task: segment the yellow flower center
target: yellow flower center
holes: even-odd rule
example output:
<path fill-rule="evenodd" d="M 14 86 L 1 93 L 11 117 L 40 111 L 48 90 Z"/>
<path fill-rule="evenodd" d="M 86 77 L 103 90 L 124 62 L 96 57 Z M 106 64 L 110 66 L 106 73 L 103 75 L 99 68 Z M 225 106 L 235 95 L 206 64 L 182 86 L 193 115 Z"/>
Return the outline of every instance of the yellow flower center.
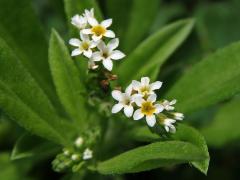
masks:
<path fill-rule="evenodd" d="M 82 49 L 87 50 L 89 49 L 89 43 L 85 42 L 84 41 L 81 45 Z"/>
<path fill-rule="evenodd" d="M 150 90 L 148 86 L 144 86 L 140 88 L 140 92 L 144 95 L 147 95 L 148 94 Z"/>
<path fill-rule="evenodd" d="M 147 102 L 143 102 L 141 107 L 141 111 L 144 115 L 149 116 L 154 114 L 152 113 L 154 113 L 156 109 L 152 103 L 152 102 L 145 101 Z"/>
<path fill-rule="evenodd" d="M 98 25 L 93 27 L 92 27 L 91 31 L 97 36 L 100 36 L 105 34 L 106 32 L 106 28 L 102 27 L 104 26 Z"/>

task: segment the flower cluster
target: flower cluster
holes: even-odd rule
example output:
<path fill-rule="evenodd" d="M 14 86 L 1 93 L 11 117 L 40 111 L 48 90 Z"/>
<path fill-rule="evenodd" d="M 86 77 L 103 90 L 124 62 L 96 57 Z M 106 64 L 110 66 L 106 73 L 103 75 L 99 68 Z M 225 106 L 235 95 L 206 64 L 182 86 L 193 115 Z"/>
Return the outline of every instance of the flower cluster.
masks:
<path fill-rule="evenodd" d="M 84 141 L 83 137 L 79 137 L 75 140 L 74 147 L 75 148 L 64 148 L 62 153 L 58 154 L 52 163 L 53 167 L 54 170 L 58 172 L 66 171 L 67 170 L 71 170 L 72 172 L 76 172 L 83 167 L 86 162 L 87 161 L 93 158 L 93 152 L 88 146 L 87 148 L 85 144 L 84 146 Z"/>
<path fill-rule="evenodd" d="M 95 69 L 99 66 L 95 64 L 101 61 L 104 67 L 109 71 L 111 71 L 113 67 L 113 63 L 112 60 L 119 60 L 126 56 L 125 54 L 118 50 L 114 50 L 119 46 L 119 39 L 115 37 L 115 33 L 111 30 L 107 29 L 112 25 L 112 19 L 108 19 L 101 22 L 98 22 L 94 15 L 94 9 L 89 10 L 91 11 L 87 10 L 81 15 L 75 15 L 72 19 L 71 23 L 77 28 L 79 29 L 80 39 L 74 38 L 70 39 L 69 44 L 77 48 L 72 51 L 71 56 L 77 56 L 82 54 L 89 59 L 88 64 L 89 69 Z M 106 38 L 112 38 L 106 45 Z"/>
<path fill-rule="evenodd" d="M 134 120 L 139 120 L 146 116 L 146 123 L 151 127 L 155 126 L 156 123 L 162 125 L 166 131 L 174 133 L 176 130 L 174 124 L 178 120 L 183 120 L 184 116 L 182 113 L 174 112 L 174 108 L 173 106 L 176 102 L 176 100 L 170 101 L 165 100 L 161 101 L 157 101 L 157 96 L 155 91 L 161 88 L 163 82 L 157 81 L 153 83 L 150 83 L 150 79 L 147 77 L 142 77 L 140 82 L 135 80 L 133 80 L 131 84 L 126 88 L 125 92 L 120 92 L 122 91 L 116 90 L 112 91 L 112 97 L 119 102 L 112 107 L 112 113 L 117 113 L 123 109 L 124 113 L 127 117 L 133 117 Z M 134 112 L 134 108 L 136 109 Z"/>

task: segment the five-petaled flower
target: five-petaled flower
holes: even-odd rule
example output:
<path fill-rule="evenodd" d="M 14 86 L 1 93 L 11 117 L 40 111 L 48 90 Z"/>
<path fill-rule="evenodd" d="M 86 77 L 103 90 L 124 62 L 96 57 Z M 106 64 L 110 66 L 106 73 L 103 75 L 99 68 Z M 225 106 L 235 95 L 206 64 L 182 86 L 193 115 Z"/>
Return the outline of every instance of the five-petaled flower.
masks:
<path fill-rule="evenodd" d="M 80 40 L 76 38 L 74 38 L 70 39 L 69 44 L 75 47 L 78 47 L 72 51 L 71 56 L 75 56 L 80 55 L 83 53 L 85 57 L 91 58 L 92 54 L 92 49 L 96 47 L 97 46 L 97 42 L 94 41 L 89 39 L 88 35 L 87 35 L 80 33 L 80 36 L 81 40 Z"/>
<path fill-rule="evenodd" d="M 106 29 L 111 26 L 112 22 L 112 19 L 108 19 L 103 21 L 100 23 L 93 17 L 88 17 L 87 19 L 89 24 L 91 25 L 91 28 L 83 29 L 82 32 L 84 34 L 91 34 L 94 41 L 98 41 L 103 37 L 113 38 L 115 37 L 115 33 L 111 30 Z"/>
<path fill-rule="evenodd" d="M 132 81 L 132 85 L 134 90 L 139 91 L 137 92 L 143 96 L 143 97 L 147 97 L 148 95 L 155 94 L 154 90 L 160 89 L 162 85 L 162 82 L 158 81 L 155 82 L 150 84 L 150 79 L 147 77 L 142 77 L 141 80 L 141 82 L 134 80 Z"/>
<path fill-rule="evenodd" d="M 112 95 L 114 99 L 118 101 L 118 103 L 114 105 L 112 109 L 112 113 L 116 113 L 122 110 L 123 109 L 124 109 L 124 113 L 127 117 L 131 117 L 133 113 L 133 109 L 134 110 L 132 105 L 133 101 L 133 97 L 131 96 L 132 92 L 132 85 L 130 85 L 126 88 L 125 93 L 120 92 L 122 91 L 116 90 L 112 91 Z"/>
<path fill-rule="evenodd" d="M 139 109 L 135 111 L 133 116 L 134 120 L 138 120 L 146 116 L 146 120 L 148 125 L 151 127 L 155 126 L 156 120 L 155 114 L 157 114 L 163 111 L 164 108 L 163 107 L 161 104 L 154 104 L 154 103 L 156 100 L 156 96 L 155 94 L 151 94 L 146 100 L 140 96 L 135 96 L 135 103 L 140 107 Z"/>
<path fill-rule="evenodd" d="M 93 61 L 102 61 L 103 65 L 107 70 L 111 71 L 113 67 L 113 63 L 112 60 L 119 60 L 126 56 L 125 55 L 125 54 L 118 50 L 113 50 L 116 49 L 118 47 L 119 43 L 119 42 L 118 38 L 116 38 L 109 41 L 107 45 L 102 41 L 101 40 L 97 46 L 99 50 L 99 51 L 93 53 L 92 57 Z"/>
<path fill-rule="evenodd" d="M 83 160 L 88 160 L 92 158 L 93 157 L 93 153 L 92 150 L 91 150 L 88 148 L 84 150 L 83 155 Z"/>

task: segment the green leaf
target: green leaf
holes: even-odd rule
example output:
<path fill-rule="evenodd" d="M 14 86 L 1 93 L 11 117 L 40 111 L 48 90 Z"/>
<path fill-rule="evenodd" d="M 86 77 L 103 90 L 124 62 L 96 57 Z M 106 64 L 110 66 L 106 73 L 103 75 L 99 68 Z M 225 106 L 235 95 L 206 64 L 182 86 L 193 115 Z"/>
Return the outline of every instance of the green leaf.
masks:
<path fill-rule="evenodd" d="M 31 167 L 32 164 L 28 161 L 24 161 L 14 162 L 14 163 L 10 161 L 9 153 L 5 152 L 2 152 L 0 155 L 0 166 L 1 168 L 0 179 L 15 180 L 33 180 L 36 178 L 29 177 L 28 174 L 30 172 L 28 172 Z"/>
<path fill-rule="evenodd" d="M 240 40 L 240 36 L 238 32 L 240 31 L 240 23 L 238 15 L 240 5 L 231 1 L 224 1 L 226 2 L 210 3 L 203 3 L 199 6 L 197 8 L 195 12 L 196 22 L 196 29 L 199 35 L 199 39 L 201 42 L 202 48 L 208 52 L 210 52 L 215 49 L 222 48 L 227 45 L 233 42 Z M 231 9 L 231 11 L 228 10 Z"/>
<path fill-rule="evenodd" d="M 217 148 L 221 148 L 221 147 L 229 144 L 235 142 L 240 139 L 240 126 L 239 122 L 240 116 L 239 108 L 240 104 L 240 99 L 238 98 L 237 98 L 223 105 L 218 111 L 212 121 L 208 124 L 202 129 L 201 128 L 201 133 L 204 135 L 209 146 L 212 146 Z"/>
<path fill-rule="evenodd" d="M 55 131 L 62 132 L 62 121 L 56 114 L 56 112 L 51 103 L 35 81 L 22 65 L 18 58 L 14 54 L 14 53 L 7 45 L 4 40 L 0 39 L 0 92 L 0 106 L 4 113 L 5 113 L 24 127 L 29 130 L 33 130 L 34 133 L 43 137 L 56 140 L 54 141 L 64 143 L 65 139 Z M 46 132 L 43 131 L 46 127 Z"/>
<path fill-rule="evenodd" d="M 191 144 L 187 142 L 173 141 L 169 141 L 167 142 L 157 142 L 128 151 L 113 158 L 109 160 L 102 162 L 98 164 L 97 169 L 99 173 L 106 174 L 115 174 L 130 173 L 144 171 L 164 166 L 190 162 L 191 161 L 196 161 L 204 159 L 205 155 L 196 146 Z"/>
<path fill-rule="evenodd" d="M 172 135 L 170 139 L 165 139 L 153 133 L 146 127 L 141 127 L 135 128 L 129 133 L 129 137 L 136 140 L 146 142 L 167 141 L 177 140 L 179 141 L 191 143 L 193 145 L 197 146 L 202 152 L 205 156 L 205 158 L 199 161 L 191 162 L 195 167 L 205 174 L 207 174 L 209 162 L 209 157 L 208 148 L 204 138 L 198 131 L 193 128 L 183 124 L 179 124 L 177 127 L 177 131 L 176 133 Z"/>
<path fill-rule="evenodd" d="M 62 104 L 73 120 L 77 121 L 80 128 L 82 128 L 87 125 L 86 120 L 87 111 L 86 106 L 86 101 L 84 98 L 86 91 L 84 83 L 80 81 L 80 76 L 77 69 L 74 64 L 69 54 L 68 50 L 63 41 L 56 31 L 53 30 L 51 36 L 49 52 L 49 61 L 52 74 L 59 98 Z"/>
<path fill-rule="evenodd" d="M 57 104 L 56 99 L 56 95 L 53 88 L 53 84 L 51 78 L 47 58 L 47 42 L 42 30 L 40 23 L 35 14 L 32 8 L 29 0 L 21 0 L 16 4 L 16 0 L 0 0 L 0 35 L 8 44 L 13 50 L 18 57 L 37 82 L 43 89 L 55 104 Z M 17 19 L 16 17 L 22 17 Z"/>
<path fill-rule="evenodd" d="M 134 0 L 133 0 L 132 5 L 132 7 L 130 11 L 130 14 L 126 31 L 126 34 L 123 43 L 124 52 L 129 53 L 127 52 L 131 52 L 148 32 L 150 29 L 151 24 L 153 23 L 154 19 L 157 14 L 159 7 L 159 0 L 144 1 Z"/>
<path fill-rule="evenodd" d="M 187 126 L 183 124 L 179 124 L 178 127 L 177 132 L 171 137 L 175 140 L 185 141 L 191 143 L 195 145 L 204 153 L 205 157 L 206 158 L 200 161 L 191 162 L 193 165 L 195 167 L 201 171 L 202 173 L 207 174 L 210 159 L 209 154 L 207 144 L 205 140 L 203 135 L 202 135 L 195 129 L 191 127 Z"/>
<path fill-rule="evenodd" d="M 239 82 L 240 78 L 240 70 L 239 72 L 240 64 L 240 43 L 238 42 L 218 51 L 195 65 L 184 74 L 174 85 L 168 92 L 166 96 L 169 100 L 173 98 L 178 100 L 177 107 L 178 111 L 183 112 L 190 112 L 198 110 L 217 103 L 228 98 L 232 96 L 240 91 L 240 84 L 235 82 Z"/>
<path fill-rule="evenodd" d="M 124 39 L 124 35 L 125 35 L 127 31 L 126 30 L 128 26 L 128 21 L 125 21 L 128 19 L 131 12 L 131 8 L 133 1 L 125 0 L 106 0 L 106 4 L 105 2 L 106 7 L 106 11 L 107 17 L 111 18 L 113 19 L 113 23 L 110 28 L 114 31 L 116 35 L 120 40 L 122 42 L 123 39 Z M 122 43 L 121 43 L 120 44 L 120 48 L 122 45 Z M 123 12 L 125 13 L 120 13 Z"/>
<path fill-rule="evenodd" d="M 36 136 L 31 135 L 27 133 L 25 133 L 18 139 L 13 149 L 11 156 L 11 160 L 14 160 L 26 158 L 35 158 L 39 159 L 44 157 L 48 157 L 54 155 L 59 149 L 59 147 L 57 145 Z"/>
<path fill-rule="evenodd" d="M 151 36 L 138 46 L 123 62 L 120 66 L 117 71 L 119 75 L 119 79 L 122 85 L 126 85 L 133 79 L 139 79 L 143 76 L 150 76 L 152 80 L 156 79 L 156 75 L 157 75 L 160 67 L 165 61 L 176 49 L 185 39 L 190 32 L 193 26 L 193 19 L 188 19 L 186 20 L 182 20 L 167 26 L 157 32 Z"/>

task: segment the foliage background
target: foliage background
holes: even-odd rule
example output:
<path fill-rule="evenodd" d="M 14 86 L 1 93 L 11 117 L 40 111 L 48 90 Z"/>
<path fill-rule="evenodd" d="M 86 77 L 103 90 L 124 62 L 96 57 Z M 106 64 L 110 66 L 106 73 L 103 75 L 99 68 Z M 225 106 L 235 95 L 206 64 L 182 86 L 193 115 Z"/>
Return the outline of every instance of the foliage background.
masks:
<path fill-rule="evenodd" d="M 185 42 L 163 66 L 159 78 L 166 83 L 162 92 L 166 92 L 178 78 L 186 72 L 194 64 L 218 49 L 240 40 L 240 18 L 239 14 L 240 0 L 184 0 L 180 1 L 176 0 L 160 0 L 157 14 L 153 16 L 153 24 L 149 33 L 144 36 L 139 38 L 139 42 L 158 29 L 169 23 L 182 18 L 191 17 L 195 17 L 196 24 L 192 33 Z M 240 129 L 240 124 L 239 97 L 237 94 L 231 101 L 229 100 L 192 114 L 189 122 L 200 129 L 208 141 L 211 158 L 208 175 L 205 176 L 193 168 L 188 168 L 184 165 L 175 167 L 163 168 L 141 173 L 127 175 L 116 177 L 101 177 L 104 179 L 198 179 L 240 179 L 239 171 L 240 169 L 239 163 L 240 158 L 238 153 L 239 149 Z M 56 0 L 33 0 L 34 8 L 43 25 L 45 33 L 49 38 L 52 27 L 56 28 L 61 35 L 67 40 L 66 18 L 64 14 L 64 9 L 62 1 Z M 9 162 L 7 158 L 1 157 L 1 162 L 0 179 L 7 177 L 11 180 L 15 178 L 13 173 L 16 171 L 23 173 L 28 172 L 29 179 L 58 179 L 60 175 L 51 171 L 51 158 L 48 163 L 39 161 L 29 174 L 27 162 L 25 167 L 20 168 Z M 118 21 L 119 17 L 126 17 L 131 3 L 129 0 L 99 0 L 99 4 L 106 17 L 112 17 L 114 21 L 113 25 L 120 23 L 122 27 L 127 26 L 127 21 Z M 5 117 L 2 114 L 0 128 L 0 152 L 10 151 L 19 135 L 24 130 L 8 121 L 4 121 Z M 120 2 L 123 3 L 125 8 L 121 10 L 121 14 L 117 14 L 115 18 L 109 10 L 108 5 L 115 5 Z M 203 128 L 211 121 L 217 118 L 221 123 L 216 126 L 212 125 L 209 129 Z M 115 29 L 119 35 L 123 44 L 125 39 L 121 39 L 126 30 L 122 29 Z M 141 31 L 141 27 L 144 20 L 144 16 L 139 24 L 139 28 L 136 31 Z M 128 38 L 134 38 L 137 33 L 134 31 Z M 132 48 L 130 47 L 124 51 L 126 52 Z M 231 112 L 231 118 L 229 118 L 229 112 Z M 94 175 L 90 178 L 94 180 Z M 221 110 L 221 114 L 217 113 Z M 12 177 L 8 176 L 12 173 Z"/>

